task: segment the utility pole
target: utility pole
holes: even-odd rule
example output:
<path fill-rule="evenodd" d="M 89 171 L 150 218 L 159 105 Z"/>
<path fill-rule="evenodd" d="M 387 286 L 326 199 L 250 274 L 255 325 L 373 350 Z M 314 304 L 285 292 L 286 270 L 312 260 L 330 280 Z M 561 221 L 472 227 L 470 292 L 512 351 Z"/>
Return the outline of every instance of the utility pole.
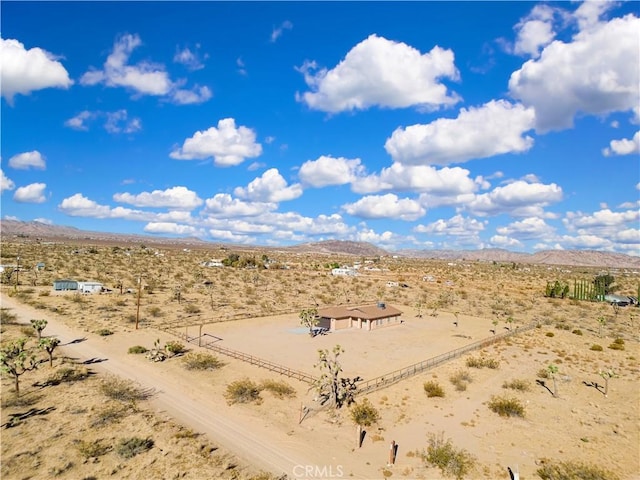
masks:
<path fill-rule="evenodd" d="M 20 257 L 18 256 L 17 256 L 16 276 L 15 290 L 17 290 L 19 282 L 20 261 Z"/>
<path fill-rule="evenodd" d="M 141 288 L 142 285 L 141 281 L 142 281 L 141 277 L 138 277 L 138 285 L 137 302 L 136 321 L 135 325 L 135 329 L 137 330 L 139 325 L 139 314 L 140 308 Z"/>

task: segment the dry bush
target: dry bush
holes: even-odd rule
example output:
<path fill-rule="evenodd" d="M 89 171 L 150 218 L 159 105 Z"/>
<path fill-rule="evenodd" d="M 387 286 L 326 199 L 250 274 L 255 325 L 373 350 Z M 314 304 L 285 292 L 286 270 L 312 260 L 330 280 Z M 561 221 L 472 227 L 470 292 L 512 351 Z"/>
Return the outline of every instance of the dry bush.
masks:
<path fill-rule="evenodd" d="M 593 344 L 590 348 L 590 350 L 595 351 L 603 351 L 603 347 L 601 345 L 597 344 Z"/>
<path fill-rule="evenodd" d="M 469 474 L 475 467 L 476 461 L 475 457 L 465 450 L 456 448 L 452 443 L 450 439 L 445 440 L 443 432 L 437 435 L 429 434 L 427 451 L 421 455 L 423 460 L 434 467 L 438 467 L 445 476 L 450 476 L 460 480 L 467 478 Z"/>
<path fill-rule="evenodd" d="M 126 459 L 130 459 L 139 454 L 150 450 L 154 445 L 154 441 L 150 438 L 130 437 L 132 438 L 121 439 L 116 448 L 116 452 L 122 457 Z"/>
<path fill-rule="evenodd" d="M 290 385 L 284 381 L 269 380 L 265 380 L 261 382 L 261 389 L 267 390 L 277 397 L 280 398 L 292 398 L 296 396 L 296 392 L 294 388 Z"/>
<path fill-rule="evenodd" d="M 457 391 L 466 391 L 468 384 L 472 382 L 472 378 L 469 372 L 461 370 L 457 372 L 450 377 L 450 381 L 455 387 Z"/>
<path fill-rule="evenodd" d="M 228 385 L 225 395 L 228 404 L 243 403 L 251 403 L 253 402 L 260 403 L 262 399 L 261 399 L 260 394 L 261 390 L 260 386 L 248 378 L 235 381 Z"/>
<path fill-rule="evenodd" d="M 83 380 L 89 377 L 90 373 L 86 367 L 76 366 L 71 367 L 61 367 L 54 373 L 47 378 L 44 384 L 47 385 L 57 385 L 61 383 L 69 382 L 73 382 Z"/>
<path fill-rule="evenodd" d="M 129 354 L 143 354 L 148 352 L 148 349 L 145 347 L 140 345 L 136 345 L 129 348 L 128 351 Z"/>
<path fill-rule="evenodd" d="M 7 308 L 0 308 L 0 324 L 3 325 L 13 325 L 17 324 L 17 315 L 9 311 L 11 310 Z"/>
<path fill-rule="evenodd" d="M 617 480 L 620 478 L 611 472 L 605 470 L 598 466 L 579 462 L 565 461 L 552 462 L 545 460 L 543 466 L 537 469 L 536 474 L 543 480 Z"/>
<path fill-rule="evenodd" d="M 79 439 L 79 440 L 74 441 L 76 447 L 81 456 L 82 456 L 86 459 L 91 458 L 96 458 L 106 454 L 107 453 L 112 450 L 112 446 L 103 444 L 101 440 L 95 441 L 87 441 Z"/>
<path fill-rule="evenodd" d="M 120 420 L 134 412 L 129 406 L 118 404 L 114 404 L 112 403 L 100 409 L 94 414 L 90 424 L 92 428 L 100 427 L 119 422 Z"/>
<path fill-rule="evenodd" d="M 424 390 L 428 398 L 437 397 L 445 397 L 445 392 L 442 386 L 438 382 L 434 381 L 428 381 L 423 384 Z"/>
<path fill-rule="evenodd" d="M 485 367 L 492 369 L 496 369 L 499 368 L 499 362 L 496 360 L 483 357 L 471 357 L 466 360 L 466 366 L 472 368 L 476 368 L 481 369 Z"/>
<path fill-rule="evenodd" d="M 510 397 L 499 397 L 493 396 L 487 406 L 495 413 L 503 417 L 524 417 L 524 407 L 521 402 L 521 401 L 516 398 Z"/>
<path fill-rule="evenodd" d="M 625 350 L 625 343 L 623 339 L 621 338 L 616 338 L 608 347 L 609 349 L 616 350 Z"/>
<path fill-rule="evenodd" d="M 133 382 L 113 376 L 109 376 L 104 379 L 100 385 L 100 391 L 106 396 L 111 399 L 123 402 L 134 402 L 148 399 L 151 396 L 152 392 L 146 389 L 142 389 L 134 384 Z"/>
<path fill-rule="evenodd" d="M 183 365 L 188 370 L 215 370 L 220 368 L 226 364 L 213 355 L 205 353 L 190 353 L 183 358 Z"/>
<path fill-rule="evenodd" d="M 515 379 L 510 381 L 505 381 L 502 386 L 502 388 L 515 390 L 518 391 L 529 391 L 530 387 L 529 383 L 525 380 L 519 379 Z"/>

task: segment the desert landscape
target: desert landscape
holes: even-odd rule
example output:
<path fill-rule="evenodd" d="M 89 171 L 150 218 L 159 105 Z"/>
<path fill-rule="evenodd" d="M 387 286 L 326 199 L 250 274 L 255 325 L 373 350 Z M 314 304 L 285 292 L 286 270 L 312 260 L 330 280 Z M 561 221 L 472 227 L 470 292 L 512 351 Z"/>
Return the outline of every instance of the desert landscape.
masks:
<path fill-rule="evenodd" d="M 599 266 L 571 251 L 547 264 L 522 261 L 394 255 L 364 245 L 331 243 L 319 248 L 278 249 L 124 238 L 57 238 L 31 234 L 9 235 L 2 230 L 2 346 L 5 359 L 10 346 L 24 338 L 25 362 L 33 354 L 36 368 L 19 375 L 19 394 L 14 393 L 16 375 L 2 373 L 2 479 L 166 478 L 291 479 L 323 478 L 488 479 L 509 478 L 508 467 L 521 479 L 547 478 L 640 479 L 640 414 L 638 308 L 570 298 L 575 286 L 592 283 L 597 276 L 611 276 L 616 293 L 637 298 L 640 279 L 637 257 L 599 255 Z M 451 352 L 460 352 L 449 359 L 362 394 L 355 390 L 354 403 L 337 408 L 320 404 L 313 384 L 264 366 L 274 365 L 320 379 L 319 349 L 330 357 L 339 344 L 340 378 L 372 380 Z M 381 302 L 402 310 L 401 323 L 367 331 L 349 328 L 311 337 L 299 317 L 303 310 L 339 305 L 375 305 Z M 101 283 L 101 293 L 53 290 L 55 280 Z M 547 288 L 557 282 L 568 287 L 566 298 L 552 298 Z M 337 267 L 354 269 L 356 275 L 331 275 Z M 355 414 L 358 408 L 368 414 L 358 427 Z M 60 340 L 54 347 L 38 341 L 39 337 Z"/>

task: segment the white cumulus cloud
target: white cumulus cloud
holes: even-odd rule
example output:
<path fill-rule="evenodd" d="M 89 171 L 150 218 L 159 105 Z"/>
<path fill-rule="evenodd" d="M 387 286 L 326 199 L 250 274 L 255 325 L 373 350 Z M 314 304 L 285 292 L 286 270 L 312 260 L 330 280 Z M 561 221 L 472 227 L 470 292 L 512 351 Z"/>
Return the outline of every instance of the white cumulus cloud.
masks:
<path fill-rule="evenodd" d="M 234 118 L 220 119 L 216 127 L 211 127 L 204 131 L 198 131 L 191 137 L 185 140 L 182 147 L 174 149 L 170 154 L 171 158 L 182 160 L 204 159 L 212 157 L 216 166 L 233 166 L 238 165 L 248 158 L 258 157 L 262 152 L 262 146 L 256 142 L 256 135 L 253 129 L 243 126 L 236 127 Z"/>
<path fill-rule="evenodd" d="M 514 222 L 506 226 L 497 228 L 496 232 L 501 235 L 518 238 L 522 240 L 526 240 L 542 238 L 549 238 L 553 236 L 555 232 L 555 229 L 546 223 L 543 218 L 531 217 L 522 220 Z"/>
<path fill-rule="evenodd" d="M 301 196 L 303 192 L 301 185 L 297 184 L 288 185 L 286 180 L 282 176 L 276 168 L 271 168 L 263 173 L 262 177 L 257 177 L 245 187 L 237 187 L 234 191 L 235 195 L 241 198 L 245 198 L 257 202 L 268 202 L 277 203 L 292 200 Z"/>
<path fill-rule="evenodd" d="M 276 209 L 277 203 L 255 202 L 247 202 L 233 197 L 229 194 L 224 193 L 220 193 L 211 198 L 205 200 L 205 209 L 203 213 L 207 215 L 230 217 L 234 217 L 257 216 Z"/>
<path fill-rule="evenodd" d="M 479 108 L 461 109 L 457 119 L 440 118 L 428 124 L 419 124 L 395 130 L 385 144 L 385 149 L 396 162 L 412 165 L 444 165 L 509 153 L 519 153 L 529 150 L 533 144 L 533 139 L 524 133 L 533 128 L 535 120 L 534 111 L 519 104 L 514 104 L 501 100 L 491 101 Z"/>
<path fill-rule="evenodd" d="M 46 163 L 45 159 L 39 151 L 35 150 L 33 151 L 20 153 L 10 158 L 8 164 L 11 168 L 24 170 L 29 169 L 37 169 L 44 170 L 46 167 Z"/>
<path fill-rule="evenodd" d="M 470 217 L 465 217 L 459 214 L 447 220 L 443 219 L 439 219 L 427 225 L 417 225 L 413 230 L 418 233 L 422 233 L 441 236 L 445 235 L 450 236 L 475 236 L 480 232 L 484 230 L 487 222 L 480 221 Z"/>
<path fill-rule="evenodd" d="M 640 30 L 640 19 L 632 15 L 597 23 L 588 22 L 589 28 L 579 31 L 570 42 L 554 41 L 543 50 L 539 58 L 527 61 L 521 68 L 512 74 L 509 83 L 510 94 L 524 104 L 535 108 L 536 129 L 541 132 L 572 127 L 574 118 L 578 113 L 596 115 L 602 115 L 617 111 L 631 111 L 638 106 L 640 83 L 638 60 L 640 53 L 638 34 Z M 590 4 L 599 2 L 584 2 Z"/>
<path fill-rule="evenodd" d="M 625 155 L 636 154 L 640 153 L 640 130 L 634 134 L 633 139 L 612 140 L 607 148 L 603 149 L 603 155 L 607 156 L 618 155 Z"/>
<path fill-rule="evenodd" d="M 401 108 L 414 106 L 431 110 L 457 103 L 461 99 L 454 93 L 449 93 L 446 85 L 440 82 L 444 78 L 458 80 L 459 74 L 454 62 L 453 51 L 436 46 L 429 52 L 424 54 L 407 44 L 386 39 L 373 34 L 352 48 L 341 62 L 331 70 L 323 69 L 318 70 L 316 62 L 307 62 L 297 69 L 304 74 L 305 80 L 311 91 L 296 95 L 297 99 L 313 109 L 335 113 L 343 111 L 364 110 L 374 106 L 393 108 Z"/>
<path fill-rule="evenodd" d="M 54 55 L 38 47 L 27 49 L 20 41 L 13 39 L 0 39 L 0 80 L 2 95 L 11 105 L 16 94 L 28 95 L 33 91 L 49 88 L 59 88 L 68 89 L 73 83 L 69 76 L 67 71 Z"/>
<path fill-rule="evenodd" d="M 389 193 L 384 195 L 376 195 L 366 196 L 353 203 L 343 205 L 342 209 L 350 215 L 369 219 L 380 218 L 399 219 L 407 221 L 414 221 L 424 215 L 426 211 L 418 201 L 408 198 L 400 199 L 397 195 Z"/>
<path fill-rule="evenodd" d="M 508 213 L 514 216 L 529 217 L 543 215 L 543 208 L 551 204 L 561 201 L 563 197 L 562 188 L 556 184 L 529 183 L 519 180 L 497 188 L 490 192 L 478 195 L 474 198 L 460 207 L 480 216 Z"/>
<path fill-rule="evenodd" d="M 24 203 L 44 203 L 46 200 L 45 192 L 46 188 L 46 184 L 42 183 L 34 183 L 29 185 L 22 187 L 17 188 L 12 198 L 17 202 Z"/>
<path fill-rule="evenodd" d="M 303 184 L 318 188 L 334 185 L 341 185 L 351 183 L 364 173 L 364 168 L 359 158 L 353 159 L 348 159 L 341 157 L 336 158 L 324 155 L 315 160 L 310 160 L 303 163 L 299 170 L 298 175 Z"/>
<path fill-rule="evenodd" d="M 148 222 L 143 229 L 146 233 L 161 234 L 167 234 L 187 236 L 197 236 L 203 232 L 200 230 L 195 227 L 186 225 L 182 225 L 172 222 Z"/>
<path fill-rule="evenodd" d="M 203 200 L 194 192 L 183 186 L 178 186 L 163 190 L 155 190 L 151 192 L 145 192 L 135 195 L 128 193 L 117 193 L 113 195 L 113 199 L 118 202 L 133 205 L 137 207 L 161 207 L 174 208 L 182 210 L 191 210 L 203 204 Z"/>
<path fill-rule="evenodd" d="M 13 190 L 15 187 L 15 183 L 4 174 L 4 171 L 0 170 L 0 192 L 9 191 Z"/>

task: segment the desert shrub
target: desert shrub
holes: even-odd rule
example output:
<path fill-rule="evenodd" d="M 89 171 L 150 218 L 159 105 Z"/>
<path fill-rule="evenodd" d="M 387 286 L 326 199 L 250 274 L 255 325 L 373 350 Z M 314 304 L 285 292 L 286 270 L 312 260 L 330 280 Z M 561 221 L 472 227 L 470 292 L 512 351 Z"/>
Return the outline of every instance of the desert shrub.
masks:
<path fill-rule="evenodd" d="M 575 329 L 571 332 L 576 335 L 581 336 L 583 335 L 583 332 L 579 329 Z"/>
<path fill-rule="evenodd" d="M 553 337 L 556 335 L 552 332 L 547 332 L 546 331 L 545 336 L 549 337 Z"/>
<path fill-rule="evenodd" d="M 39 292 L 38 296 L 42 297 L 46 297 L 50 296 L 50 291 L 48 290 L 44 290 Z"/>
<path fill-rule="evenodd" d="M 264 380 L 261 384 L 261 388 L 270 392 L 279 398 L 290 398 L 295 397 L 296 393 L 294 388 L 287 383 L 283 381 L 269 380 Z"/>
<path fill-rule="evenodd" d="M 78 304 L 82 304 L 86 303 L 86 299 L 80 293 L 76 293 L 69 297 L 69 298 L 71 302 Z"/>
<path fill-rule="evenodd" d="M 30 338 L 35 336 L 36 334 L 36 332 L 30 327 L 21 327 L 20 330 L 22 336 Z"/>
<path fill-rule="evenodd" d="M 119 421 L 131 412 L 129 408 L 120 404 L 108 404 L 107 406 L 97 411 L 90 422 L 90 426 L 94 428 L 112 424 Z"/>
<path fill-rule="evenodd" d="M 109 445 L 102 444 L 100 440 L 94 442 L 93 441 L 78 440 L 74 442 L 76 447 L 78 451 L 85 459 L 92 458 L 96 458 L 106 454 L 113 448 Z"/>
<path fill-rule="evenodd" d="M 597 344 L 593 344 L 590 348 L 590 350 L 595 351 L 603 351 L 603 347 L 601 345 Z"/>
<path fill-rule="evenodd" d="M 185 313 L 190 314 L 195 314 L 200 313 L 201 310 L 200 309 L 197 305 L 193 304 L 186 304 L 184 308 Z"/>
<path fill-rule="evenodd" d="M 7 308 L 0 308 L 0 324 L 3 325 L 12 325 L 17 323 L 17 315 L 9 311 L 11 310 Z"/>
<path fill-rule="evenodd" d="M 551 377 L 547 368 L 543 368 L 539 370 L 538 369 L 537 376 L 539 378 L 544 379 L 548 379 Z"/>
<path fill-rule="evenodd" d="M 155 318 L 161 317 L 163 314 L 162 310 L 161 308 L 157 306 L 152 306 L 154 307 L 150 307 L 148 310 L 149 315 Z"/>
<path fill-rule="evenodd" d="M 129 354 L 143 354 L 147 352 L 149 350 L 145 347 L 140 345 L 136 345 L 129 348 L 128 351 Z"/>
<path fill-rule="evenodd" d="M 452 443 L 450 439 L 445 440 L 443 432 L 438 435 L 430 434 L 428 440 L 428 444 L 426 454 L 422 453 L 422 459 L 429 464 L 440 469 L 443 475 L 453 477 L 460 480 L 466 477 L 474 469 L 476 461 L 474 456 L 465 450 L 456 448 Z"/>
<path fill-rule="evenodd" d="M 434 381 L 428 381 L 423 384 L 424 390 L 428 398 L 437 397 L 444 397 L 445 393 L 443 388 L 438 382 Z"/>
<path fill-rule="evenodd" d="M 154 441 L 150 438 L 131 437 L 126 439 L 121 439 L 116 450 L 118 454 L 125 459 L 129 459 L 141 453 L 143 453 L 151 449 L 154 445 Z"/>
<path fill-rule="evenodd" d="M 261 390 L 260 386 L 255 383 L 248 378 L 235 381 L 228 385 L 225 395 L 228 404 L 243 403 L 249 403 L 254 402 L 259 403 L 261 400 L 260 394 Z"/>
<path fill-rule="evenodd" d="M 621 338 L 616 338 L 608 347 L 609 349 L 618 350 L 625 350 L 625 343 L 623 339 Z"/>
<path fill-rule="evenodd" d="M 553 462 L 545 461 L 543 465 L 535 471 L 542 480 L 619 480 L 618 476 L 597 466 L 579 462 L 568 461 L 566 462 Z"/>
<path fill-rule="evenodd" d="M 49 376 L 45 382 L 46 385 L 57 385 L 61 383 L 78 381 L 87 378 L 89 375 L 89 370 L 85 367 L 61 367 L 53 374 Z"/>
<path fill-rule="evenodd" d="M 165 350 L 173 355 L 177 355 L 185 352 L 186 351 L 185 347 L 182 343 L 175 341 L 170 341 L 165 344 Z"/>
<path fill-rule="evenodd" d="M 459 371 L 449 378 L 451 382 L 455 387 L 457 391 L 466 391 L 468 384 L 472 382 L 472 378 L 468 371 Z"/>
<path fill-rule="evenodd" d="M 528 391 L 530 388 L 529 384 L 527 381 L 520 379 L 516 379 L 509 381 L 505 381 L 502 386 L 502 388 L 515 390 L 520 391 Z"/>
<path fill-rule="evenodd" d="M 524 417 L 524 407 L 521 402 L 521 401 L 516 398 L 502 397 L 498 397 L 494 396 L 488 403 L 488 407 L 495 413 L 503 417 Z"/>
<path fill-rule="evenodd" d="M 499 362 L 494 359 L 490 359 L 482 357 L 469 357 L 466 361 L 466 366 L 472 368 L 476 368 L 480 369 L 486 367 L 492 369 L 497 369 L 499 366 Z"/>
<path fill-rule="evenodd" d="M 368 427 L 377 423 L 380 419 L 380 415 L 377 409 L 371 404 L 367 398 L 364 398 L 362 402 L 353 404 L 350 410 L 350 416 L 352 421 L 357 425 L 363 427 Z"/>
<path fill-rule="evenodd" d="M 106 396 L 111 399 L 123 402 L 133 402 L 148 399 L 151 395 L 150 391 L 137 387 L 133 382 L 113 376 L 107 376 L 102 382 L 100 386 L 100 391 Z"/>
<path fill-rule="evenodd" d="M 96 331 L 97 334 L 101 336 L 108 336 L 113 334 L 113 331 L 109 329 L 105 328 L 104 329 L 100 329 Z"/>
<path fill-rule="evenodd" d="M 183 365 L 188 370 L 213 370 L 221 368 L 225 364 L 214 355 L 203 353 L 190 353 L 183 358 Z"/>

